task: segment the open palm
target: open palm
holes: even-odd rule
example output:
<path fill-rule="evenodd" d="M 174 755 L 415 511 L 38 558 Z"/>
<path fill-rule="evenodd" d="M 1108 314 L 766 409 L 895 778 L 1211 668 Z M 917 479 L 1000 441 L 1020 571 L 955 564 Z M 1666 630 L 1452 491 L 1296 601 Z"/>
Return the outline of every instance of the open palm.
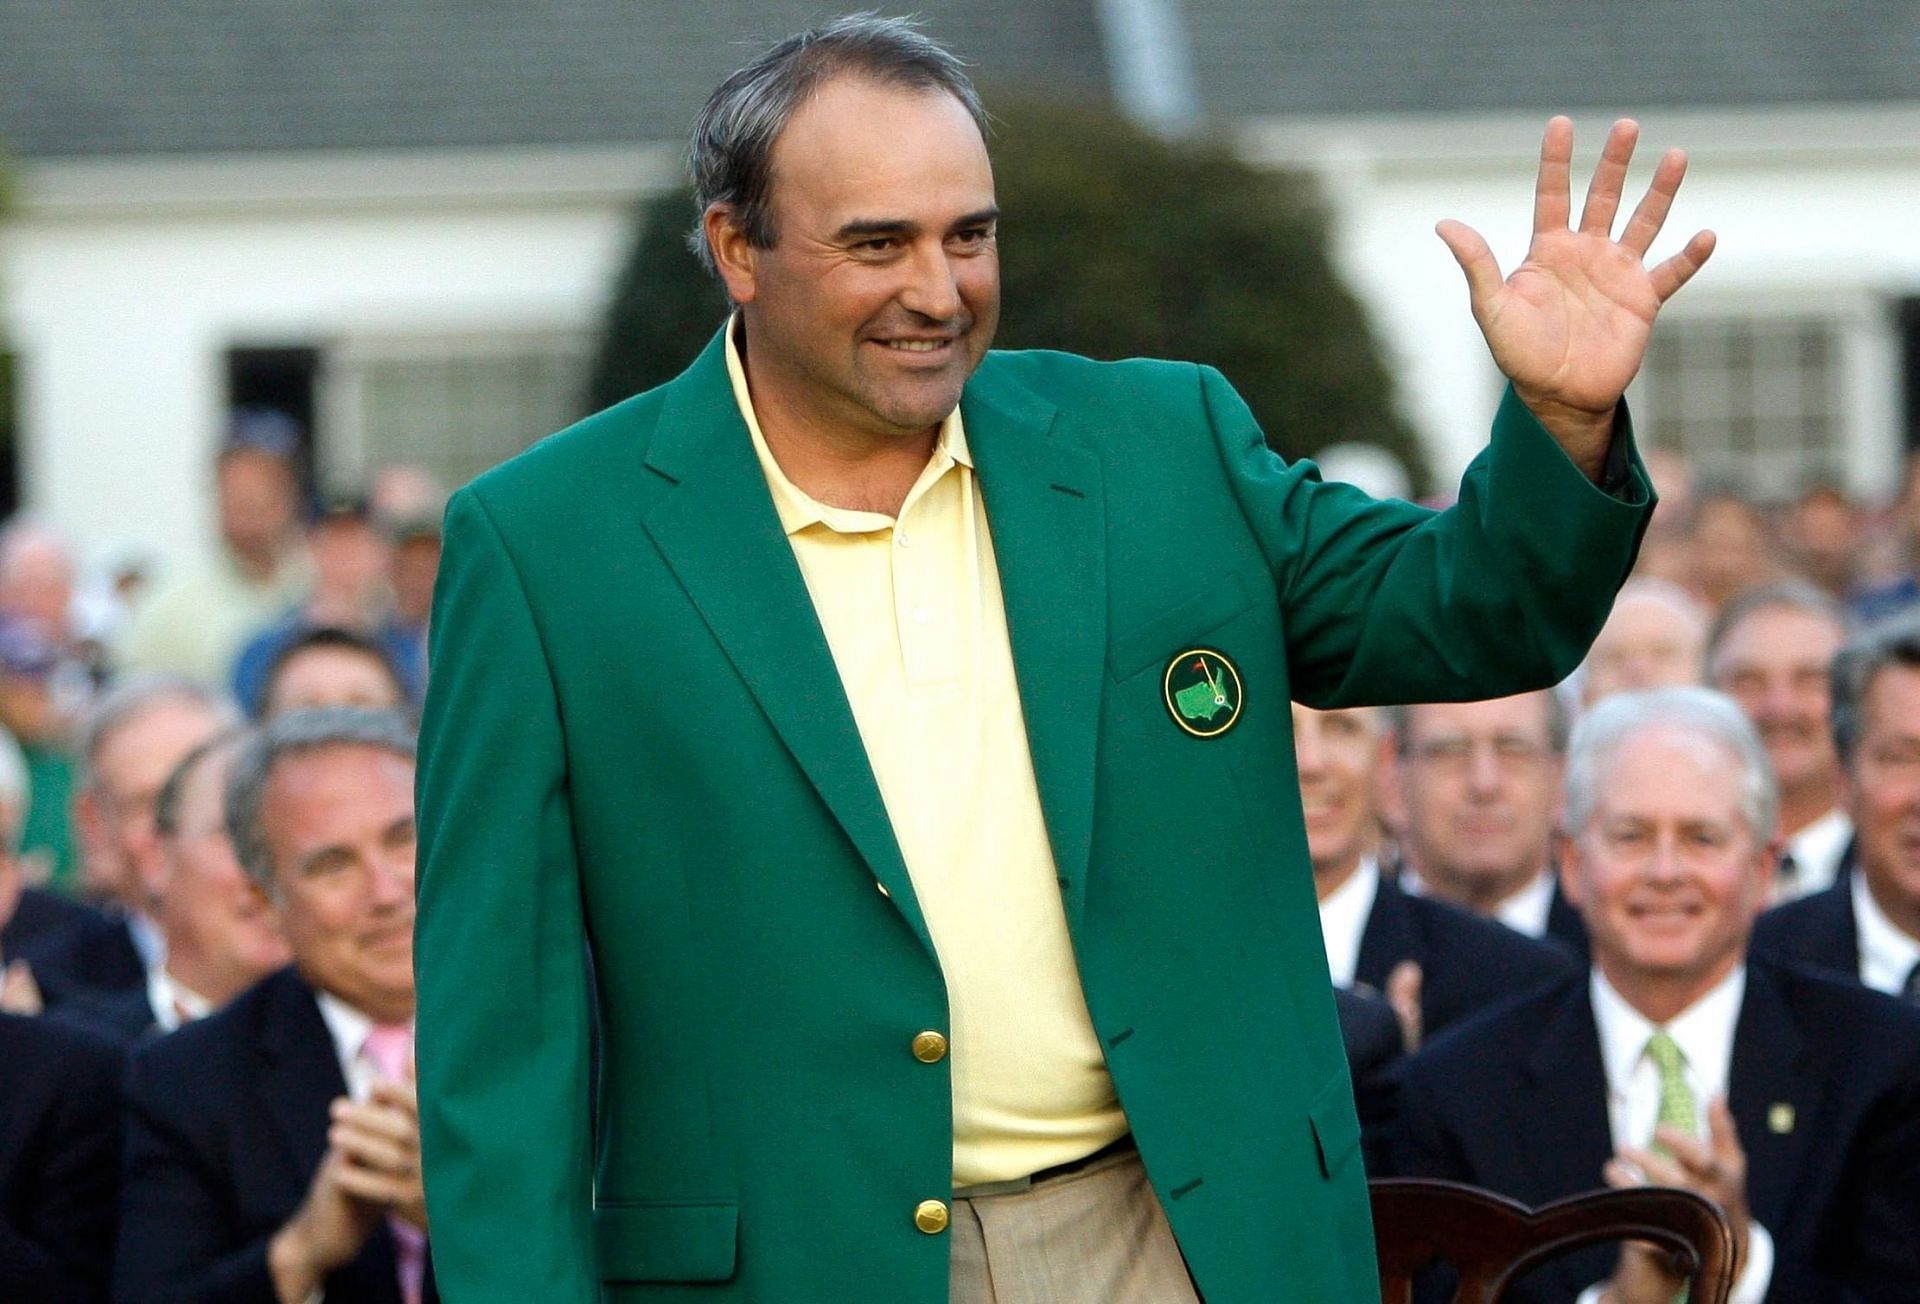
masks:
<path fill-rule="evenodd" d="M 1443 221 L 1437 230 L 1465 272 L 1474 313 L 1499 368 L 1512 380 L 1516 393 L 1589 471 L 1597 469 L 1610 434 L 1612 411 L 1641 364 L 1658 309 L 1704 264 L 1715 246 L 1712 232 L 1697 232 L 1679 253 L 1649 269 L 1644 258 L 1665 221 L 1686 168 L 1684 154 L 1672 149 L 1661 159 L 1648 190 L 1616 240 L 1611 231 L 1639 129 L 1628 119 L 1614 123 L 1593 176 L 1578 227 L 1570 227 L 1570 175 L 1573 133 L 1571 120 L 1559 116 L 1549 122 L 1542 146 L 1535 199 L 1533 237 L 1525 260 L 1505 279 L 1483 237 L 1462 222 Z"/>

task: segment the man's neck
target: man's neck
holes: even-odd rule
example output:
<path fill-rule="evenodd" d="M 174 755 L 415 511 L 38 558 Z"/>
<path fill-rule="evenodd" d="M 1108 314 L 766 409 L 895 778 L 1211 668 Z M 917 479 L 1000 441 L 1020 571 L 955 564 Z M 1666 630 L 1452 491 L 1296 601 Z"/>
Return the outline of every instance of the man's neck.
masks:
<path fill-rule="evenodd" d="M 259 976 L 237 965 L 222 962 L 206 950 L 177 933 L 170 933 L 165 971 L 175 983 L 204 998 L 217 1009 L 253 983 Z"/>
<path fill-rule="evenodd" d="M 1920 902 L 1905 898 L 1876 882 L 1875 877 L 1862 871 L 1866 888 L 1874 903 L 1889 922 L 1909 938 L 1920 940 Z"/>
<path fill-rule="evenodd" d="M 1594 962 L 1607 981 L 1626 1003 L 1652 1024 L 1665 1025 L 1685 1012 L 1727 978 L 1742 961 L 1743 953 L 1734 952 L 1705 976 L 1673 976 L 1631 971 L 1603 956 L 1595 955 Z"/>
<path fill-rule="evenodd" d="M 1545 861 L 1544 853 L 1534 869 L 1521 871 L 1517 876 L 1503 874 L 1496 878 L 1473 875 L 1433 874 L 1423 867 L 1415 867 L 1423 886 L 1430 894 L 1462 906 L 1478 914 L 1491 916 L 1534 884 Z"/>
<path fill-rule="evenodd" d="M 1364 858 L 1363 854 L 1357 853 L 1349 857 L 1328 863 L 1313 862 L 1312 870 L 1317 899 L 1324 902 L 1353 878 Z"/>
<path fill-rule="evenodd" d="M 1837 784 L 1829 778 L 1797 786 L 1793 791 L 1782 788 L 1779 821 L 1782 838 L 1791 838 L 1832 811 L 1837 803 Z"/>

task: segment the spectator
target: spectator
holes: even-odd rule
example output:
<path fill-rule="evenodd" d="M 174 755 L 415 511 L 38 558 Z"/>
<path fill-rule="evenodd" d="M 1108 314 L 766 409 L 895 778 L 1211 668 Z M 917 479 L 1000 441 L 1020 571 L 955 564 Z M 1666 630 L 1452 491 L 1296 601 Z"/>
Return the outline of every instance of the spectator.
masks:
<path fill-rule="evenodd" d="M 107 933 L 50 957 L 41 981 L 51 1007 L 87 989 L 143 989 L 165 962 L 165 937 L 150 912 L 146 887 L 136 869 L 154 837 L 154 808 L 163 783 L 186 755 L 232 723 L 232 712 L 224 702 L 187 680 L 156 678 L 129 682 L 102 696 L 89 719 L 82 747 L 86 771 L 75 805 L 75 822 L 86 850 L 85 877 L 90 894 L 105 904 L 115 924 Z"/>
<path fill-rule="evenodd" d="M 1694 507 L 1692 468 L 1683 454 L 1666 449 L 1645 449 L 1642 457 L 1659 500 L 1642 540 L 1634 571 L 1635 575 L 1666 580 L 1684 587 L 1691 583 L 1693 570 L 1691 537 Z"/>
<path fill-rule="evenodd" d="M 1402 884 L 1409 892 L 1436 897 L 1497 921 L 1531 938 L 1557 940 L 1579 956 L 1586 952 L 1585 934 L 1577 913 L 1559 893 L 1552 862 L 1567 728 L 1566 710 L 1550 689 L 1486 702 L 1408 706 L 1393 710 L 1395 763 L 1387 797 L 1401 835 Z"/>
<path fill-rule="evenodd" d="M 30 804 L 29 774 L 22 751 L 5 732 L 0 732 L 0 1010 L 25 1016 L 41 1013 L 44 1003 L 35 969 L 44 967 L 42 957 L 50 953 L 56 957 L 80 945 L 78 938 L 109 933 L 113 927 L 101 914 L 30 883 L 15 847 Z"/>
<path fill-rule="evenodd" d="M 115 1048 L 73 1029 L 0 1013 L 0 1300 L 30 1304 L 91 1304 L 105 1300 L 113 1239 L 121 1129 L 118 1087 L 122 1062 Z"/>
<path fill-rule="evenodd" d="M 1622 586 L 1605 624 L 1576 675 L 1581 703 L 1588 708 L 1612 693 L 1623 690 L 1700 683 L 1709 613 L 1686 591 L 1670 581 L 1636 576 Z"/>
<path fill-rule="evenodd" d="M 392 595 L 388 585 L 391 549 L 384 533 L 375 523 L 365 500 L 350 497 L 328 500 L 315 515 L 306 538 L 315 583 L 300 605 L 254 635 L 241 651 L 232 669 L 233 690 L 245 709 L 257 716 L 262 712 L 264 682 L 283 651 L 309 630 L 321 628 L 346 629 L 366 634 L 380 645 L 400 676 L 408 699 L 418 698 L 424 668 L 416 664 L 417 640 L 393 626 Z"/>
<path fill-rule="evenodd" d="M 216 476 L 220 545 L 215 554 L 164 579 L 134 613 L 125 651 L 126 666 L 135 671 L 174 673 L 209 685 L 224 684 L 245 638 L 284 612 L 306 587 L 306 566 L 297 535 L 298 486 L 291 459 L 298 437 L 290 419 L 272 412 L 239 413 L 232 438 L 218 456 Z"/>
<path fill-rule="evenodd" d="M 1710 611 L 1715 613 L 1738 592 L 1776 579 L 1778 570 L 1766 524 L 1755 506 L 1739 496 L 1724 491 L 1703 496 L 1697 505 L 1691 537 L 1692 581 Z"/>
<path fill-rule="evenodd" d="M 1446 903 L 1406 893 L 1392 877 L 1381 874 L 1375 850 L 1384 739 L 1380 713 L 1374 708 L 1316 711 L 1293 705 L 1295 749 L 1309 853 L 1330 969 L 1335 986 L 1359 987 L 1386 996 L 1400 1017 L 1408 1047 L 1472 1013 L 1552 979 L 1574 967 L 1562 948 L 1540 943 Z"/>
<path fill-rule="evenodd" d="M 1576 729 L 1567 764 L 1565 880 L 1590 930 L 1594 969 L 1460 1028 L 1408 1064 L 1402 1090 L 1396 1164 L 1405 1173 L 1467 1181 L 1535 1205 L 1597 1186 L 1670 1185 L 1694 1190 L 1724 1208 L 1735 1231 L 1736 1302 L 1909 1301 L 1920 1275 L 1920 1070 L 1920 1011 L 1844 983 L 1747 957 L 1749 931 L 1771 890 L 1775 794 L 1763 745 L 1735 704 L 1708 689 L 1687 688 L 1621 695 L 1602 704 Z M 1629 1245 L 1611 1270 L 1607 1250 L 1583 1250 L 1546 1264 L 1503 1299 L 1566 1301 L 1613 1269 L 1612 1301 L 1672 1303 L 1681 1284 L 1656 1251 Z"/>
<path fill-rule="evenodd" d="M 263 681 L 259 706 L 260 719 L 269 720 L 289 712 L 330 706 L 397 711 L 410 706 L 406 686 L 385 645 L 359 633 L 338 627 L 320 626 L 301 632 L 281 647 Z"/>
<path fill-rule="evenodd" d="M 1863 531 L 1859 512 L 1845 493 L 1833 484 L 1819 483 L 1808 488 L 1795 502 L 1786 522 L 1785 537 L 1791 566 L 1839 603 L 1849 599 L 1860 573 L 1860 551 Z"/>
<path fill-rule="evenodd" d="M 80 890 L 78 849 L 70 814 L 76 768 L 69 750 L 73 722 L 68 713 L 72 698 L 64 701 L 56 686 L 61 664 L 57 650 L 32 621 L 0 616 L 0 727 L 19 742 L 28 770 L 28 786 L 34 798 L 20 833 L 20 848 L 34 864 L 36 880 L 43 877 L 60 892 L 76 896 Z"/>
<path fill-rule="evenodd" d="M 1732 696 L 1756 727 L 1766 745 L 1780 792 L 1780 835 L 1785 842 L 1776 889 L 1783 899 L 1819 891 L 1835 881 L 1848 857 L 1853 829 L 1841 804 L 1842 776 L 1830 728 L 1829 670 L 1834 657 L 1847 637 L 1847 615 L 1838 602 L 1805 580 L 1788 580 L 1746 591 L 1721 610 L 1707 641 L 1707 668 L 1711 685 Z"/>
<path fill-rule="evenodd" d="M 214 1014 L 138 1051 L 130 1078 L 126 1181 L 115 1269 L 116 1297 L 131 1304 L 153 1300 L 300 1301 L 322 1292 L 330 1303 L 435 1298 L 425 1263 L 425 1212 L 419 1177 L 417 1112 L 410 1067 L 414 991 L 411 948 L 414 879 L 413 734 L 396 716 L 330 709 L 285 716 L 248 741 L 233 764 L 226 791 L 229 832 L 241 863 L 276 904 L 295 960 Z"/>
<path fill-rule="evenodd" d="M 1837 971 L 1872 988 L 1920 1003 L 1920 780 L 1920 619 L 1910 616 L 1860 635 L 1835 661 L 1832 678 L 1833 732 L 1844 765 L 1848 808 L 1857 836 L 1857 872 L 1819 893 L 1768 912 L 1756 927 L 1755 950 Z"/>
<path fill-rule="evenodd" d="M 151 968 L 144 987 L 76 996 L 58 1015 L 129 1046 L 203 1017 L 290 960 L 280 924 L 260 887 L 243 872 L 234 855 L 224 821 L 225 779 L 241 736 L 230 733 L 212 738 L 192 750 L 166 778 L 154 806 L 154 836 L 134 849 L 135 867 L 164 943 L 164 962 Z"/>

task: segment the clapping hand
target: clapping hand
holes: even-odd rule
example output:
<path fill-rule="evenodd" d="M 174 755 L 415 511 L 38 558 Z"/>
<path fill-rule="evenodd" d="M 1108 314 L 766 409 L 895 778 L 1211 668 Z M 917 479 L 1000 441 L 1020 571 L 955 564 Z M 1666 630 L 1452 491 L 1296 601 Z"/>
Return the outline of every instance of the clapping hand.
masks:
<path fill-rule="evenodd" d="M 1639 127 L 1624 118 L 1613 125 L 1594 173 L 1577 227 L 1569 227 L 1573 125 L 1567 117 L 1551 119 L 1542 144 L 1536 189 L 1532 240 L 1525 260 L 1505 279 L 1483 236 L 1451 218 L 1436 228 L 1466 275 L 1474 315 L 1497 363 L 1513 384 L 1516 393 L 1589 477 L 1598 481 L 1611 436 L 1614 408 L 1641 364 L 1653 322 L 1661 306 L 1697 272 L 1713 251 L 1716 239 L 1710 231 L 1697 232 L 1679 253 L 1650 268 L 1644 259 L 1665 222 L 1686 169 L 1684 153 L 1674 148 L 1661 157 L 1649 188 L 1616 240 L 1611 234 Z"/>

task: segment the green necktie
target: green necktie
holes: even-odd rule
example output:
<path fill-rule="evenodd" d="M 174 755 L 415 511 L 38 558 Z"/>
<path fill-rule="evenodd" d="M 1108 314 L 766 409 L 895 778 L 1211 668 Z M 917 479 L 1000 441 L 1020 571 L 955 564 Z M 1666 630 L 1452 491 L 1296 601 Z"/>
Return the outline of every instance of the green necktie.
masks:
<path fill-rule="evenodd" d="M 1656 1127 L 1667 1126 L 1690 1136 L 1698 1134 L 1698 1119 L 1696 1102 L 1685 1078 L 1686 1058 L 1678 1045 L 1664 1029 L 1656 1029 L 1646 1045 L 1645 1053 L 1659 1072 L 1659 1097 Z M 1663 1155 L 1670 1154 L 1669 1149 L 1656 1139 L 1650 1141 L 1650 1150 Z"/>

